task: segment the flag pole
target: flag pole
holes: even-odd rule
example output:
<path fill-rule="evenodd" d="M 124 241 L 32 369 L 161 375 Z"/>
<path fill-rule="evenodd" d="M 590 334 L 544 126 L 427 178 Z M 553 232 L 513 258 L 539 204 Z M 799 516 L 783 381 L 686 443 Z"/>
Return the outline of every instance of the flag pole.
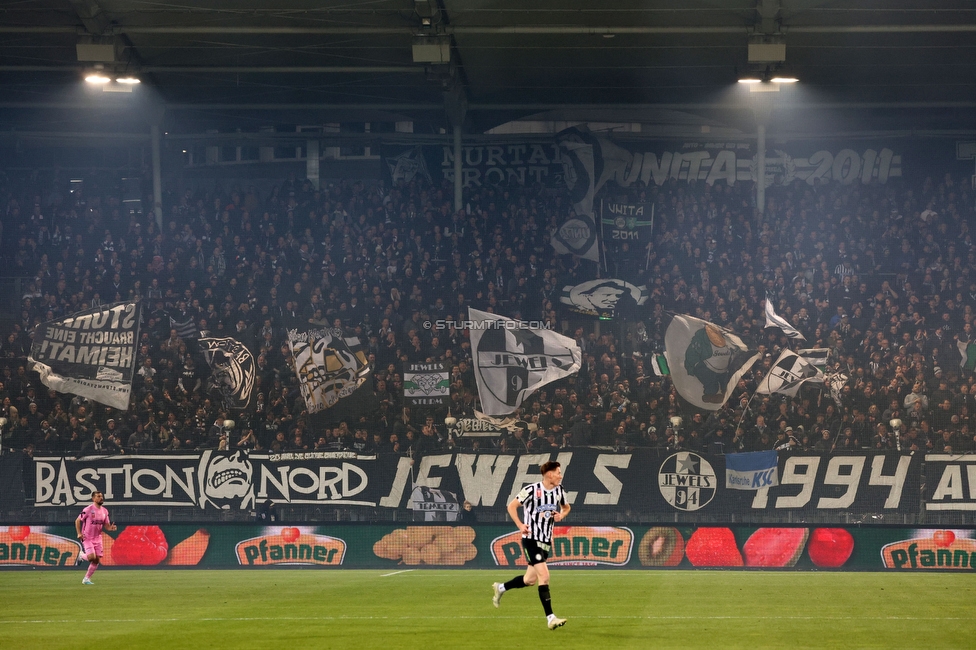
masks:
<path fill-rule="evenodd" d="M 651 250 L 650 246 L 652 245 L 653 239 L 654 216 L 655 214 L 655 204 L 652 204 L 651 224 L 650 231 L 650 235 L 646 247 L 647 252 L 645 259 L 645 267 L 644 271 L 647 272 L 649 265 Z"/>
<path fill-rule="evenodd" d="M 736 430 L 738 430 L 741 425 L 750 406 L 752 401 L 758 393 L 758 388 L 762 386 L 763 382 L 767 381 L 771 373 L 772 367 L 770 370 L 758 384 L 752 395 L 747 402 L 746 406 L 733 432 L 733 436 Z"/>
<path fill-rule="evenodd" d="M 600 220 L 599 237 L 599 244 L 600 242 L 599 251 L 603 261 L 604 273 L 609 273 L 608 266 L 605 240 L 604 225 L 603 219 L 605 207 L 605 200 L 601 198 L 599 222 Z"/>
<path fill-rule="evenodd" d="M 740 428 L 751 403 L 758 391 L 754 391 L 752 395 L 747 402 L 745 407 L 733 432 L 733 437 Z"/>

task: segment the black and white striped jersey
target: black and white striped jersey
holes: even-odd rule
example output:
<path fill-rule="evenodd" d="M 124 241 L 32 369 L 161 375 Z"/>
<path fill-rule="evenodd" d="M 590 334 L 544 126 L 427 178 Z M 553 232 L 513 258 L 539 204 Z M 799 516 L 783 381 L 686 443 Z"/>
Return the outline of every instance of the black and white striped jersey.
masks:
<path fill-rule="evenodd" d="M 523 506 L 523 520 L 529 530 L 528 534 L 523 536 L 548 545 L 551 541 L 555 521 L 554 516 L 563 506 L 567 504 L 565 494 L 561 486 L 556 486 L 551 490 L 547 490 L 542 481 L 525 486 L 518 494 L 516 498 Z"/>

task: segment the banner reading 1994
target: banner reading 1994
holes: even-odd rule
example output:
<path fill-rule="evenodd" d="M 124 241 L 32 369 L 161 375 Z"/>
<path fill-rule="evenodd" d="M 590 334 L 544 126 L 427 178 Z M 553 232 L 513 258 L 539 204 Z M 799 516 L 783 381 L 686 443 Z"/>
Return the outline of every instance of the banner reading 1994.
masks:
<path fill-rule="evenodd" d="M 538 480 L 540 464 L 552 459 L 561 463 L 565 477 L 563 484 L 574 510 L 601 519 L 619 511 L 676 515 L 811 511 L 841 513 L 918 513 L 920 506 L 921 456 L 881 452 L 865 452 L 840 456 L 800 454 L 779 458 L 778 486 L 759 481 L 753 490 L 727 489 L 725 475 L 725 457 L 648 449 L 623 454 L 584 449 L 541 454 L 435 453 L 413 458 L 390 454 L 366 456 L 343 452 L 258 453 L 205 451 L 180 454 L 99 456 L 81 458 L 37 456 L 34 460 L 34 490 L 37 508 L 72 507 L 85 504 L 95 489 L 104 492 L 108 506 L 125 505 L 183 507 L 203 509 L 251 509 L 267 500 L 276 504 L 411 509 L 410 493 L 418 486 L 450 492 L 480 508 L 501 512 L 524 485 Z"/>

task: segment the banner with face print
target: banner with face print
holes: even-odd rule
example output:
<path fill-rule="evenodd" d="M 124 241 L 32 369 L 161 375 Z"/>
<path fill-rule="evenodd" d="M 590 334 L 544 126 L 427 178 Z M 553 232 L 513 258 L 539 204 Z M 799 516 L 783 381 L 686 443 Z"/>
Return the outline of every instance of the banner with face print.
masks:
<path fill-rule="evenodd" d="M 604 319 L 613 317 L 618 299 L 629 292 L 637 305 L 641 306 L 645 304 L 649 295 L 646 285 L 636 286 L 623 280 L 614 278 L 607 278 L 588 281 L 574 286 L 568 285 L 563 288 L 559 299 L 561 303 L 568 306 L 571 311 L 592 316 L 597 316 Z"/>
<path fill-rule="evenodd" d="M 235 339 L 227 337 L 225 338 L 199 338 L 200 346 L 212 372 L 211 379 L 222 395 L 225 404 L 229 409 L 243 410 L 249 406 L 255 382 L 255 365 L 252 353 L 241 343 Z"/>
<path fill-rule="evenodd" d="M 341 329 L 330 328 L 304 331 L 288 330 L 288 339 L 301 389 L 309 413 L 315 413 L 332 407 L 340 400 L 349 396 L 364 383 L 371 369 L 358 337 L 344 335 Z"/>

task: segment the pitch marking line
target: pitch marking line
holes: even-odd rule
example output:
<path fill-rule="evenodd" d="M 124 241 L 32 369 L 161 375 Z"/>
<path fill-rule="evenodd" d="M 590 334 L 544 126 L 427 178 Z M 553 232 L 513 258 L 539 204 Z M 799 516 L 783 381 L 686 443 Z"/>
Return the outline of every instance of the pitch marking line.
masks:
<path fill-rule="evenodd" d="M 378 577 L 387 577 L 400 574 L 410 572 L 415 570 L 411 569 L 409 570 L 403 570 L 381 575 Z"/>
<path fill-rule="evenodd" d="M 288 621 L 317 621 L 426 620 L 489 619 L 524 619 L 524 616 L 465 616 L 335 616 L 313 617 L 208 617 L 105 619 L 48 619 L 0 620 L 0 624 L 97 624 L 110 623 L 227 622 Z M 863 616 L 609 616 L 583 616 L 572 616 L 573 619 L 644 620 L 687 620 L 691 621 L 712 620 L 798 620 L 849 621 L 869 620 L 892 621 L 971 621 L 970 617 Z"/>

